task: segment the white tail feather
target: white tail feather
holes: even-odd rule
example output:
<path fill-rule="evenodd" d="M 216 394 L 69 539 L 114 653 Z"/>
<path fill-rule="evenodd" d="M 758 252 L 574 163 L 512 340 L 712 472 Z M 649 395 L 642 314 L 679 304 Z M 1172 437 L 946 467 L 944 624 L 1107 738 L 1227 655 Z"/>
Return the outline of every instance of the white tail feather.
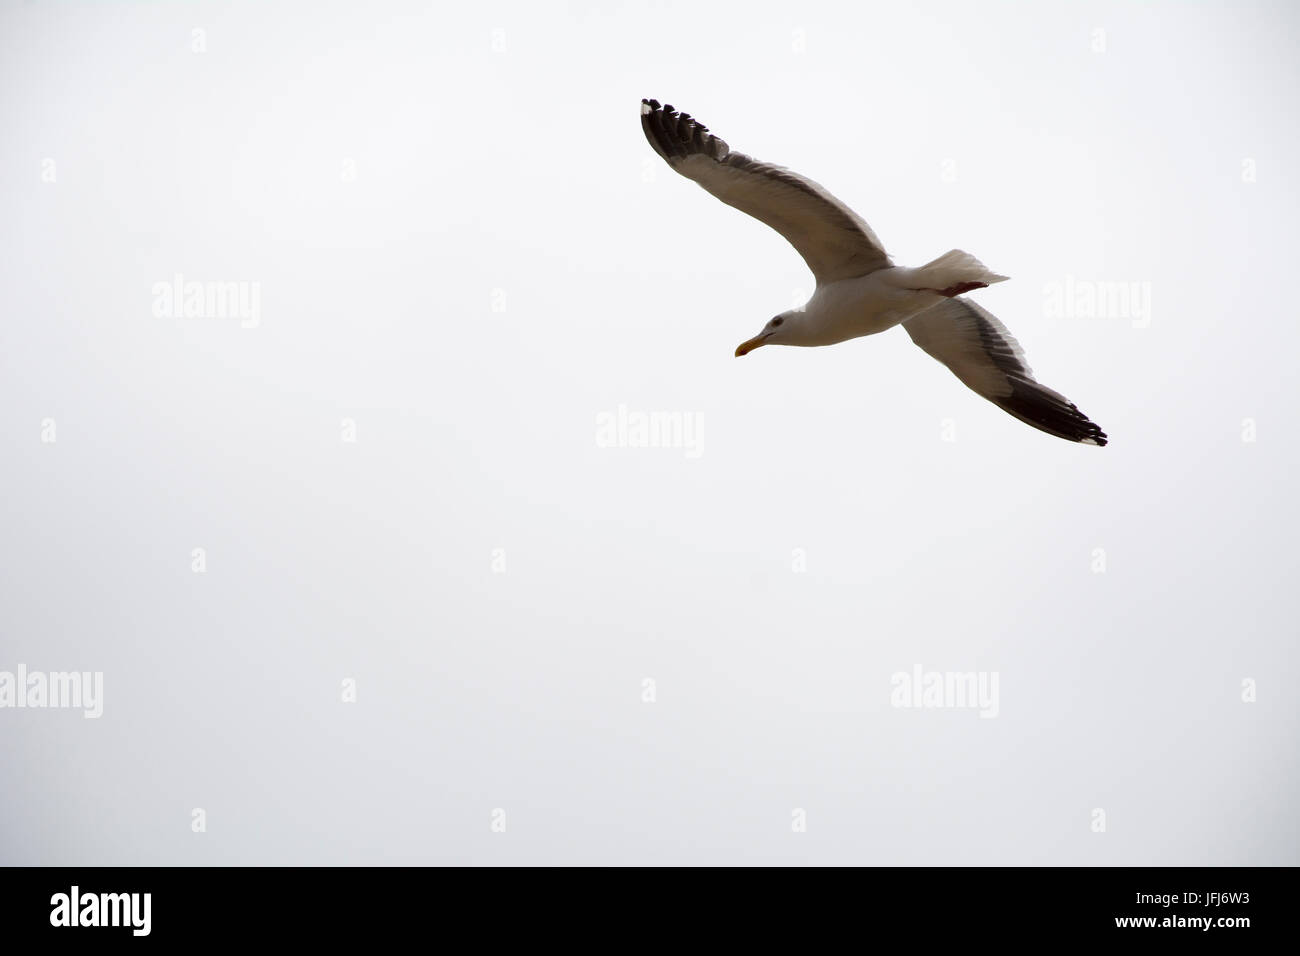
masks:
<path fill-rule="evenodd" d="M 923 266 L 914 270 L 914 277 L 920 281 L 920 287 L 936 290 L 945 289 L 969 282 L 987 285 L 1006 280 L 1008 277 L 991 272 L 985 265 L 972 255 L 961 250 L 954 249 Z"/>

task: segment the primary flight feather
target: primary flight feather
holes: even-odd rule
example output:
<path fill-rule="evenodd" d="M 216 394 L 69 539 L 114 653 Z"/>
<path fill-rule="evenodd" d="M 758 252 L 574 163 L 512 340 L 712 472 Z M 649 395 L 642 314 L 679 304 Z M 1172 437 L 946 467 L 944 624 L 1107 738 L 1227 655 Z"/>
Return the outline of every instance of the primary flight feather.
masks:
<path fill-rule="evenodd" d="M 720 200 L 772 227 L 790 242 L 809 266 L 818 284 L 806 306 L 773 317 L 758 335 L 741 344 L 734 353 L 740 357 L 764 345 L 822 346 L 880 332 L 901 324 L 918 346 L 946 366 L 969 388 L 1033 427 L 1071 441 L 1105 446 L 1107 435 L 1060 394 L 1036 382 L 1016 340 L 997 319 L 962 294 L 1004 280 L 968 253 L 955 249 L 918 268 L 895 266 L 866 222 L 818 184 L 794 172 L 738 153 L 696 120 L 654 100 L 641 101 L 641 122 L 648 142 L 674 170 L 697 183 Z"/>

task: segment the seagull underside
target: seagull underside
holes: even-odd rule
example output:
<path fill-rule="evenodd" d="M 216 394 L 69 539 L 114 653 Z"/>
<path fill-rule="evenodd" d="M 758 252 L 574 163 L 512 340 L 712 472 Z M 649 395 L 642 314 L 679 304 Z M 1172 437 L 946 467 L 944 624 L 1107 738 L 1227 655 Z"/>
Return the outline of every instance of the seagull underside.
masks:
<path fill-rule="evenodd" d="M 817 291 L 806 307 L 774 318 L 762 332 L 736 350 L 738 356 L 766 344 L 823 345 L 901 325 L 918 346 L 949 368 L 965 385 L 1020 420 L 1048 434 L 1083 444 L 1106 445 L 1108 436 L 1063 396 L 1036 381 L 1015 338 L 993 315 L 961 295 L 1003 279 L 967 253 L 954 250 L 916 269 L 895 266 L 866 222 L 817 183 L 787 169 L 758 161 L 734 150 L 691 116 L 654 100 L 642 100 L 641 123 L 648 142 L 671 167 L 718 198 L 775 229 L 801 254 L 817 281 Z"/>

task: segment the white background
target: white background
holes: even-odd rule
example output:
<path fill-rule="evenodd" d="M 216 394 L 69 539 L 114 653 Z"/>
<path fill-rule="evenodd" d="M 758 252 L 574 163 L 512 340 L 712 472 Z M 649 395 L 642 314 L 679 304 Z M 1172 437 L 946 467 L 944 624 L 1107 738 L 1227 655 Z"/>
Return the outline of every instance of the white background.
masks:
<path fill-rule="evenodd" d="M 476 863 L 1297 864 L 1296 467 L 1297 17 L 1289 3 L 671 4 L 28 4 L 0 11 L 0 306 L 0 482 L 0 669 L 103 671 L 105 712 L 0 709 L 0 863 Z M 862 213 L 900 263 L 917 265 L 960 246 L 1013 280 L 973 295 L 1016 333 L 1041 381 L 1075 400 L 1112 438 L 1101 450 L 1035 432 L 970 392 L 897 330 L 824 350 L 767 348 L 737 361 L 733 347 L 812 289 L 804 264 L 780 237 L 672 173 L 644 142 L 637 116 L 642 96 L 689 110 L 741 151 L 809 174 Z M 890 675 L 914 667 L 999 673 L 1000 715 L 890 707 Z M 152 288 L 179 273 L 191 280 L 260 282 L 261 321 L 156 318 Z M 701 450 L 598 447 L 596 416 L 618 408 L 699 415 Z M 1049 315 L 1046 290 L 1066 281 L 1150 283 L 1151 319 Z"/>

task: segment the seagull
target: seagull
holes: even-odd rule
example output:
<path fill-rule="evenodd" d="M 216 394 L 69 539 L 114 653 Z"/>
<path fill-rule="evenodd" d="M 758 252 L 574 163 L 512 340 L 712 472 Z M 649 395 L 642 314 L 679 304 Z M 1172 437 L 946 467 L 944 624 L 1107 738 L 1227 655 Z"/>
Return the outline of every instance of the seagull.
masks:
<path fill-rule="evenodd" d="M 673 170 L 694 181 L 718 199 L 773 227 L 800 253 L 816 279 L 816 289 L 804 307 L 787 311 L 769 320 L 760 333 L 736 347 L 737 358 L 765 345 L 824 346 L 880 332 L 901 324 L 916 345 L 950 369 L 963 384 L 1018 419 L 1048 434 L 1083 444 L 1105 446 L 1107 435 L 1062 395 L 1036 382 L 1017 341 L 999 320 L 963 294 L 1005 280 L 967 252 L 955 249 L 918 268 L 895 266 L 871 228 L 855 212 L 815 182 L 792 171 L 736 152 L 693 117 L 652 99 L 641 100 L 641 123 L 648 142 Z"/>

